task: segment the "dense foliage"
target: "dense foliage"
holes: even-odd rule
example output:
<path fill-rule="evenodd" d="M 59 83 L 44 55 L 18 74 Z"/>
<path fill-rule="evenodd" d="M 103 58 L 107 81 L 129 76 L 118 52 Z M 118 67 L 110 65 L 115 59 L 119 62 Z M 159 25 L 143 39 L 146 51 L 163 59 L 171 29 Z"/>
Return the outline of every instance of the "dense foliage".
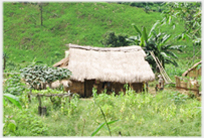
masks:
<path fill-rule="evenodd" d="M 165 17 L 163 20 L 164 23 L 168 23 L 171 25 L 175 26 L 179 23 L 177 22 L 184 22 L 184 27 L 185 29 L 183 33 L 182 31 L 182 35 L 179 36 L 179 39 L 186 39 L 186 37 L 188 37 L 196 42 L 200 44 L 201 32 L 201 2 L 169 2 L 165 3 L 166 8 L 167 8 L 163 13 Z"/>
<path fill-rule="evenodd" d="M 103 36 L 103 40 L 102 38 L 101 43 L 106 47 L 114 47 L 127 46 L 131 43 L 125 39 L 129 38 L 128 37 L 127 35 L 120 34 L 116 35 L 114 32 L 110 31 L 108 32 L 106 32 Z"/>
<path fill-rule="evenodd" d="M 15 95 L 21 95 L 24 90 L 25 92 L 26 87 L 25 82 L 24 84 L 21 80 L 20 74 L 10 74 L 7 78 L 7 79 L 4 84 L 3 94 L 4 93 L 9 93 Z"/>
<path fill-rule="evenodd" d="M 146 59 L 152 67 L 153 70 L 157 69 L 156 68 L 156 63 L 150 53 L 150 52 L 154 52 L 155 56 L 159 59 L 163 67 L 165 67 L 165 64 L 173 64 L 174 66 L 178 66 L 178 65 L 175 59 L 177 59 L 178 58 L 174 52 L 174 51 L 178 50 L 176 51 L 182 52 L 182 48 L 185 48 L 185 46 L 179 45 L 173 45 L 168 42 L 170 40 L 171 36 L 170 34 L 167 34 L 159 31 L 158 34 L 156 27 L 159 22 L 156 22 L 152 27 L 148 34 L 147 30 L 146 32 L 146 27 L 144 26 L 143 25 L 142 30 L 138 29 L 136 25 L 134 23 L 133 26 L 137 34 L 136 36 L 132 36 L 127 39 L 128 41 L 134 43 L 132 44 L 140 45 L 144 50 L 147 55 Z"/>
<path fill-rule="evenodd" d="M 156 12 L 154 11 L 161 12 L 165 9 L 165 6 L 163 6 L 164 4 L 163 3 L 165 2 L 118 2 L 119 4 L 123 4 L 128 5 L 133 7 L 144 8 L 146 12 L 147 10 L 147 12 L 149 11 L 153 11 Z"/>
<path fill-rule="evenodd" d="M 39 87 L 41 89 L 45 89 L 45 85 L 55 81 L 57 80 L 68 79 L 70 77 L 71 73 L 68 69 L 62 68 L 49 67 L 45 65 L 36 65 L 32 66 L 29 66 L 20 70 L 22 76 L 27 83 L 33 88 L 37 89 Z"/>

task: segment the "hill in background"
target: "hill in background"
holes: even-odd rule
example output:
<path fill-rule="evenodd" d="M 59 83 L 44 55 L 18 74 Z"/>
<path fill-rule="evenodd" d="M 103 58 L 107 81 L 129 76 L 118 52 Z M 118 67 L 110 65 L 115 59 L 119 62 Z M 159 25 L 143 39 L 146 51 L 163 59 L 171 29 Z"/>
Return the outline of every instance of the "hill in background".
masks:
<path fill-rule="evenodd" d="M 3 50 L 8 56 L 7 64 L 8 68 L 23 67 L 33 62 L 37 62 L 45 64 L 52 65 L 64 57 L 64 51 L 69 48 L 64 45 L 69 43 L 102 47 L 104 46 L 99 42 L 107 31 L 113 31 L 118 34 L 125 34 L 129 36 L 136 35 L 136 33 L 131 24 L 134 23 L 140 28 L 144 25 L 149 30 L 156 21 L 162 19 L 161 13 L 151 11 L 145 12 L 144 8 L 133 7 L 125 4 L 109 3 L 105 2 L 85 3 L 73 3 L 69 2 L 65 3 L 46 3 L 42 5 L 43 24 L 41 27 L 41 13 L 40 6 L 36 3 L 24 3 L 14 2 L 16 3 L 5 2 L 3 5 L 3 41 Z M 176 44 L 185 44 L 187 47 L 184 53 L 178 56 L 186 60 L 189 55 L 192 55 L 192 43 L 174 41 L 172 36 L 171 43 Z M 175 29 L 174 31 L 170 26 L 166 25 L 160 28 L 162 31 L 175 36 L 183 31 L 182 28 L 182 24 Z"/>

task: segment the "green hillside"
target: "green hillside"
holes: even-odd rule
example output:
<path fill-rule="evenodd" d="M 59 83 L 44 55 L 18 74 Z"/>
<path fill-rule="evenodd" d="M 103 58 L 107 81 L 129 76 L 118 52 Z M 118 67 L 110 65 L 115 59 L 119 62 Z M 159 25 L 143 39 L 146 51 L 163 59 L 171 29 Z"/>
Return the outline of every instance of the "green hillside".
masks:
<path fill-rule="evenodd" d="M 131 24 L 134 23 L 140 28 L 144 25 L 149 30 L 156 21 L 162 19 L 161 13 L 151 11 L 146 13 L 143 8 L 132 7 L 128 5 L 113 3 L 100 2 L 94 3 L 73 3 L 69 2 L 65 3 L 47 3 L 42 6 L 43 10 L 42 14 L 43 16 L 43 26 L 41 26 L 41 14 L 39 5 L 35 3 L 4 3 L 3 6 L 3 45 L 3 51 L 8 55 L 7 66 L 8 69 L 15 69 L 15 67 L 19 68 L 29 64 L 33 61 L 39 61 L 44 64 L 52 65 L 64 57 L 64 51 L 68 48 L 64 45 L 69 43 L 102 47 L 103 45 L 99 42 L 107 31 L 113 31 L 117 34 L 125 34 L 129 36 L 136 35 L 136 33 Z M 178 26 L 174 31 L 170 26 L 166 25 L 160 28 L 164 32 L 171 34 L 175 36 L 184 30 L 181 30 L 182 26 Z M 192 43 L 186 42 L 181 43 L 189 45 L 187 49 L 191 49 Z M 171 42 L 174 44 L 179 44 L 178 42 L 174 41 L 172 36 Z M 185 58 L 188 53 L 180 56 Z"/>

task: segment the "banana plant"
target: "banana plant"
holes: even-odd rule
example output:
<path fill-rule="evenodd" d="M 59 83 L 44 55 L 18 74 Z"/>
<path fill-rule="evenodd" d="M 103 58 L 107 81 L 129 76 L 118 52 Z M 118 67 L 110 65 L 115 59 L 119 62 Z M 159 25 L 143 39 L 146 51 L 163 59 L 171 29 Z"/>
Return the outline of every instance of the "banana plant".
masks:
<path fill-rule="evenodd" d="M 156 33 L 156 27 L 159 22 L 158 20 L 152 27 L 148 33 L 145 27 L 143 26 L 141 31 L 139 30 L 135 24 L 133 24 L 133 27 L 137 33 L 137 36 L 132 36 L 127 39 L 129 41 L 133 43 L 142 47 L 147 55 L 146 60 L 150 63 L 148 64 L 152 65 L 153 71 L 156 67 L 156 64 L 153 58 L 150 53 L 152 50 L 156 56 L 162 63 L 163 67 L 165 67 L 165 64 L 173 64 L 174 66 L 178 66 L 177 62 L 176 61 L 177 57 L 175 53 L 171 50 L 176 50 L 182 52 L 182 48 L 186 47 L 185 46 L 179 45 L 175 46 L 167 43 L 170 40 L 171 36 L 170 34 L 162 33 L 163 32 Z"/>
<path fill-rule="evenodd" d="M 159 22 L 157 21 L 152 27 L 150 31 L 149 32 L 148 34 L 146 29 L 147 28 L 143 26 L 141 32 L 135 24 L 132 24 L 133 27 L 137 33 L 137 36 L 131 36 L 125 40 L 132 42 L 134 44 L 138 45 L 142 47 L 145 47 L 148 43 L 152 35 L 152 33 L 155 29 L 157 25 Z"/>
<path fill-rule="evenodd" d="M 153 51 L 154 53 L 161 62 L 163 67 L 165 67 L 165 64 L 173 64 L 174 66 L 178 66 L 177 61 L 176 63 L 177 55 L 172 51 L 177 51 L 182 52 L 182 49 L 186 47 L 182 45 L 174 45 L 168 44 L 166 43 L 170 40 L 171 36 L 170 34 L 163 33 L 159 32 L 158 35 L 155 30 L 154 30 L 150 39 L 148 43 L 144 49 L 147 55 L 146 59 L 147 59 L 148 62 L 152 64 L 155 69 L 156 65 L 157 64 L 153 64 L 154 61 L 149 52 Z"/>

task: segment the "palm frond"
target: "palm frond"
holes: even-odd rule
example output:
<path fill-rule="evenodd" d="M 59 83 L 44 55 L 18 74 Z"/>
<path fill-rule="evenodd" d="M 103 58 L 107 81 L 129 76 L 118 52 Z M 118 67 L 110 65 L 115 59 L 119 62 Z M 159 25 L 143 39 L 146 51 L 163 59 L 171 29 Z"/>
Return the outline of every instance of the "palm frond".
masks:
<path fill-rule="evenodd" d="M 177 55 L 175 54 L 171 51 L 165 51 L 165 53 L 177 59 L 179 57 L 175 56 Z"/>
<path fill-rule="evenodd" d="M 150 37 L 152 33 L 153 29 L 154 31 L 156 27 L 159 22 L 158 20 L 152 27 L 149 33 L 148 37 Z"/>
<path fill-rule="evenodd" d="M 132 25 L 134 28 L 139 34 L 141 37 L 142 34 L 135 24 L 132 24 Z"/>
<path fill-rule="evenodd" d="M 162 48 L 160 49 L 164 50 L 168 50 L 169 46 L 170 47 L 172 46 L 169 44 L 167 45 L 162 46 Z"/>
<path fill-rule="evenodd" d="M 164 52 L 159 53 L 161 54 L 164 59 L 168 59 L 166 58 L 171 59 L 170 56 L 169 56 Z"/>
<path fill-rule="evenodd" d="M 171 50 L 177 50 L 181 52 L 182 52 L 182 48 L 185 48 L 187 46 L 179 45 L 175 45 L 168 48 Z"/>
<path fill-rule="evenodd" d="M 163 44 L 167 42 L 165 41 L 168 41 L 170 39 L 171 35 L 166 34 L 162 39 L 162 42 L 160 43 L 164 43 Z"/>
<path fill-rule="evenodd" d="M 165 63 L 167 64 L 171 64 L 175 66 L 176 67 L 178 67 L 178 65 L 176 61 L 175 60 L 165 59 Z"/>

